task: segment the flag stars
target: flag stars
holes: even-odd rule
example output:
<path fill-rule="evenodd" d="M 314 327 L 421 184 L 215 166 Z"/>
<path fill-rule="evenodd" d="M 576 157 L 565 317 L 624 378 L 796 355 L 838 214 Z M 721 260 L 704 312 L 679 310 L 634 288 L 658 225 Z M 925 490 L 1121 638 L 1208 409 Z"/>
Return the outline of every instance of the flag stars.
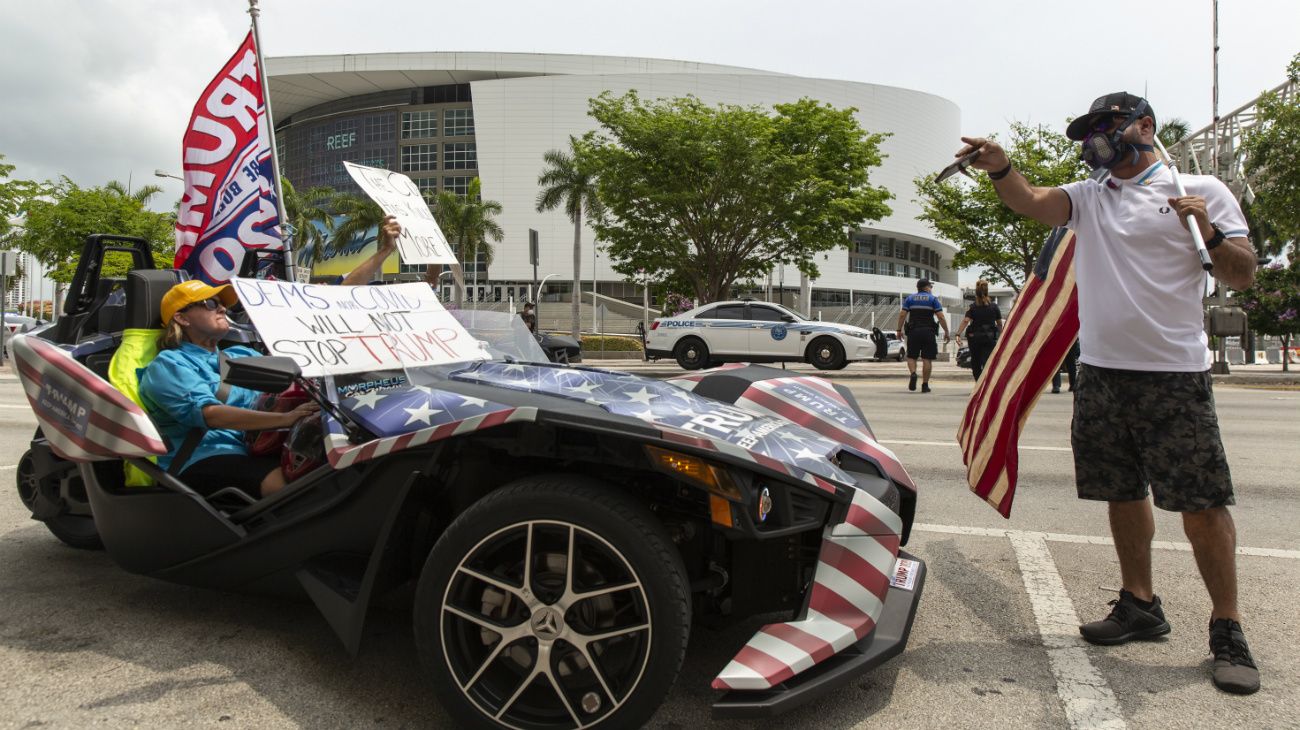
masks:
<path fill-rule="evenodd" d="M 426 425 L 430 425 L 430 418 L 434 415 L 443 411 L 429 408 L 428 405 L 423 405 L 417 408 L 402 408 L 410 416 L 404 425 L 410 425 L 418 421 Z"/>
<path fill-rule="evenodd" d="M 647 406 L 649 406 L 652 399 L 659 397 L 658 395 L 652 394 L 643 386 L 637 393 L 625 393 L 624 395 L 631 401 L 641 403 Z"/>
<path fill-rule="evenodd" d="M 377 403 L 385 397 L 385 396 L 376 390 L 353 397 L 352 409 L 357 410 L 363 407 L 370 407 L 373 411 Z"/>

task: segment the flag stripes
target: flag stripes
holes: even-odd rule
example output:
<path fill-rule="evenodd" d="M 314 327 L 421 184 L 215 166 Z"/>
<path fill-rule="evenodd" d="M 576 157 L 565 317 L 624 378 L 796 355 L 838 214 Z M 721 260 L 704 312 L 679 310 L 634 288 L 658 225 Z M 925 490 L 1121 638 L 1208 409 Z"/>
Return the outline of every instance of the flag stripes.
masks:
<path fill-rule="evenodd" d="M 1046 242 L 1034 273 L 1021 291 L 979 381 L 970 398 L 957 434 L 971 490 L 1005 516 L 1009 517 L 1018 475 L 1018 440 L 1035 403 L 1065 357 L 1078 334 L 1078 306 L 1073 261 L 1076 237 L 1065 229 L 1056 229 Z"/>

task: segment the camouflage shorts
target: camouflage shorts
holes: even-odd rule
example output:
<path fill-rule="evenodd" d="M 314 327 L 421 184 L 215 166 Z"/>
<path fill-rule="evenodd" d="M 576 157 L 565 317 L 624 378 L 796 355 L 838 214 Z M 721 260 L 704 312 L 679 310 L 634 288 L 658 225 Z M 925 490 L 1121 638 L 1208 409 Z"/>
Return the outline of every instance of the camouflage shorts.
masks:
<path fill-rule="evenodd" d="M 1169 511 L 1187 512 L 1234 504 L 1230 474 L 1218 427 L 1209 372 L 1141 372 L 1109 369 L 1080 364 L 1075 394 L 1072 435 L 1078 496 L 1083 499 L 1118 501 L 1145 499 L 1149 486 L 1156 506 Z"/>

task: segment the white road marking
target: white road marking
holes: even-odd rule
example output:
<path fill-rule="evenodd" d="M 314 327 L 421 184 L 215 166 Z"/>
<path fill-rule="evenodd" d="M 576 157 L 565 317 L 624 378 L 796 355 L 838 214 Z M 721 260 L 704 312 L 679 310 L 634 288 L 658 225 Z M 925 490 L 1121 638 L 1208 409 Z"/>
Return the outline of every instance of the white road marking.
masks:
<path fill-rule="evenodd" d="M 17 465 L 0 465 L 0 473 L 15 469 Z"/>
<path fill-rule="evenodd" d="M 1048 549 L 1046 541 L 1041 534 L 1020 533 L 1009 537 L 1018 561 L 1025 588 L 1029 596 L 1040 636 L 1046 651 L 1068 722 L 1075 730 L 1121 730 L 1127 727 L 1115 695 L 1088 657 L 1083 640 L 1078 633 L 1078 617 Z"/>
<path fill-rule="evenodd" d="M 1048 542 L 1057 542 L 1113 546 L 1113 540 L 1109 537 L 1003 529 L 916 523 L 913 527 L 914 531 L 995 537 L 1040 536 Z M 1295 550 L 1238 546 L 1236 551 L 1238 555 L 1290 559 L 1300 559 L 1300 550 Z M 1152 546 L 1155 549 L 1192 552 L 1190 543 L 1168 541 L 1153 541 Z"/>
<path fill-rule="evenodd" d="M 5 404 L 0 404 L 0 409 L 16 409 L 31 410 L 30 404 L 17 405 Z"/>
<path fill-rule="evenodd" d="M 879 443 L 884 444 L 912 445 L 921 446 L 936 446 L 957 447 L 961 446 L 955 441 L 928 441 L 906 440 L 880 440 Z M 1018 448 L 1022 450 L 1049 451 L 1060 452 L 1072 452 L 1072 447 L 1044 446 L 1035 446 L 1021 445 Z"/>

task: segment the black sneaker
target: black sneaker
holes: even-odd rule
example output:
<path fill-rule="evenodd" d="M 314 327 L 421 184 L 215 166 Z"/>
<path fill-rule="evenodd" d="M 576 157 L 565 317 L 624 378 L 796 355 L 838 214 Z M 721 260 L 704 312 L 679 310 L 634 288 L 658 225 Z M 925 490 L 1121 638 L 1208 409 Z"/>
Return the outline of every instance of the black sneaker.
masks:
<path fill-rule="evenodd" d="M 922 389 L 920 390 L 924 393 L 930 393 L 931 389 L 928 383 L 929 382 L 926 382 L 922 384 Z"/>
<path fill-rule="evenodd" d="M 1223 691 L 1238 694 L 1252 694 L 1260 688 L 1259 674 L 1239 623 L 1229 619 L 1219 619 L 1211 622 L 1209 628 L 1209 638 L 1210 650 L 1214 656 L 1212 677 L 1214 685 Z"/>
<path fill-rule="evenodd" d="M 912 373 L 910 376 L 908 388 L 911 391 L 915 391 L 917 384 L 918 376 L 916 373 Z"/>
<path fill-rule="evenodd" d="M 1140 606 L 1135 596 L 1127 590 L 1121 590 L 1119 598 L 1109 602 L 1113 609 L 1105 619 L 1081 625 L 1080 632 L 1084 639 L 1093 644 L 1106 645 L 1119 645 L 1135 639 L 1152 639 L 1169 633 L 1171 628 L 1164 615 L 1159 597 L 1154 595 L 1149 609 Z"/>

